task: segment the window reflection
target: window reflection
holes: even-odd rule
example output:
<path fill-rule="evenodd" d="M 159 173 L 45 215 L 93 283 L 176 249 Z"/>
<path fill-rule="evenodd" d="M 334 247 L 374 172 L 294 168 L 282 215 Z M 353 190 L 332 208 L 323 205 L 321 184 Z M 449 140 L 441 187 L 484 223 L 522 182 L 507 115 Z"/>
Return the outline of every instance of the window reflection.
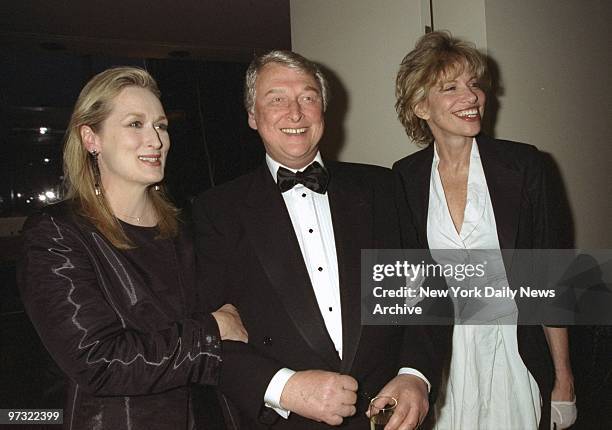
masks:
<path fill-rule="evenodd" d="M 0 219 L 23 218 L 45 205 L 55 203 L 63 198 L 62 153 L 63 138 L 73 105 L 84 83 L 95 74 L 109 67 L 120 65 L 133 65 L 145 68 L 156 77 L 162 92 L 162 100 L 169 119 L 172 146 L 166 171 L 166 181 L 169 191 L 179 207 L 186 208 L 194 196 L 213 185 L 227 181 L 255 167 L 263 159 L 263 149 L 255 132 L 249 130 L 242 102 L 242 86 L 247 62 L 211 62 L 198 60 L 123 58 L 43 50 L 27 52 L 9 47 L 0 47 L 0 64 L 4 76 L 0 84 Z"/>

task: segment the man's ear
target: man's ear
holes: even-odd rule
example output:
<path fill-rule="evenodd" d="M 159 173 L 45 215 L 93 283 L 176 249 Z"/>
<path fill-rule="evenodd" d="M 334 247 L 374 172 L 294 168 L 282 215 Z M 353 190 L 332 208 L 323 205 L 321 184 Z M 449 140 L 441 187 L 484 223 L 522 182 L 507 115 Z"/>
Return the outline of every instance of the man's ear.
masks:
<path fill-rule="evenodd" d="M 249 111 L 248 114 L 248 123 L 250 127 L 254 130 L 256 130 L 258 129 L 257 124 L 254 113 L 253 111 Z"/>
<path fill-rule="evenodd" d="M 420 101 L 422 102 L 417 103 L 414 107 L 414 111 L 415 115 L 419 118 L 427 121 L 430 117 L 429 112 L 427 106 L 427 101 L 425 100 Z"/>
<path fill-rule="evenodd" d="M 100 149 L 97 137 L 95 133 L 91 127 L 87 125 L 80 126 L 79 132 L 81 137 L 81 140 L 85 148 L 89 152 L 96 151 L 100 152 Z"/>

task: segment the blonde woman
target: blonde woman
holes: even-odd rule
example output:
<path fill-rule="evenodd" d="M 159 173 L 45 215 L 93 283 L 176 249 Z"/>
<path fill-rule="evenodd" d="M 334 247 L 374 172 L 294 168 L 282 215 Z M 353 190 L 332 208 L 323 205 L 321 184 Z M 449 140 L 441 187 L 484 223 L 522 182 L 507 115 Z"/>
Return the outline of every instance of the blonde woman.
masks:
<path fill-rule="evenodd" d="M 490 138 L 480 133 L 487 88 L 487 66 L 485 58 L 470 44 L 454 38 L 447 32 L 432 32 L 422 37 L 401 63 L 396 82 L 396 107 L 399 118 L 409 137 L 426 148 L 397 162 L 394 166 L 404 189 L 403 202 L 408 207 L 403 221 L 415 235 L 408 241 L 422 248 L 468 250 L 488 250 L 502 260 L 500 249 L 543 249 L 556 247 L 550 224 L 552 215 L 548 204 L 541 153 L 534 146 Z M 436 430 L 484 429 L 531 430 L 548 430 L 551 425 L 551 398 L 557 429 L 569 427 L 575 418 L 573 378 L 569 360 L 567 329 L 537 326 L 515 326 L 519 310 L 513 302 L 494 309 L 492 318 L 482 325 L 455 325 L 452 337 L 452 356 L 446 389 L 436 405 Z M 502 261 L 498 271 L 500 282 L 507 284 L 506 272 Z"/>
<path fill-rule="evenodd" d="M 161 184 L 170 143 L 167 118 L 162 107 L 156 82 L 146 71 L 136 68 L 123 67 L 106 70 L 92 78 L 79 95 L 67 131 L 64 152 L 64 171 L 68 197 L 61 203 L 47 207 L 27 220 L 23 233 L 23 253 L 19 268 L 19 285 L 26 309 L 44 344 L 66 376 L 68 391 L 64 413 L 64 427 L 71 429 L 193 429 L 189 384 L 215 384 L 221 362 L 221 339 L 246 341 L 247 336 L 236 309 L 228 304 L 211 314 L 198 313 L 194 256 L 191 239 L 177 219 L 177 210 L 166 197 Z"/>

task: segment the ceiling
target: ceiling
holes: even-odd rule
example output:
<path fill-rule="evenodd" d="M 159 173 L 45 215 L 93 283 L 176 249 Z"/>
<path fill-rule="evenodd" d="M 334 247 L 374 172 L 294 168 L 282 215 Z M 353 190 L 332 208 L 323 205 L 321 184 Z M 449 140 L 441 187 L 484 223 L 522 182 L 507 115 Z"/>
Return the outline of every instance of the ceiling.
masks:
<path fill-rule="evenodd" d="M 3 1 L 0 17 L 0 34 L 2 44 L 27 49 L 67 50 L 73 52 L 93 54 L 109 54 L 145 58 L 183 57 L 216 60 L 248 60 L 254 53 L 274 49 L 289 49 L 291 44 L 289 0 L 54 0 L 22 0 L 18 1 Z"/>

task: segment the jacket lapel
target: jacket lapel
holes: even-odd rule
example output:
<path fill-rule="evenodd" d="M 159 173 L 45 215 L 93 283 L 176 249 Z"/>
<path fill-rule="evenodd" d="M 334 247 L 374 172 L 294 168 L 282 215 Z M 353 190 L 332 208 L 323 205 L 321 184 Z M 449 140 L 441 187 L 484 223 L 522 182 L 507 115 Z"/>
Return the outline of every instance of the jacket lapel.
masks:
<path fill-rule="evenodd" d="M 507 160 L 497 152 L 494 143 L 490 138 L 481 135 L 477 137 L 478 146 L 495 217 L 498 238 L 506 271 L 510 278 L 512 271 L 515 245 L 517 240 L 522 187 L 522 177 L 520 172 L 508 163 L 512 160 Z"/>
<path fill-rule="evenodd" d="M 371 248 L 373 242 L 372 233 L 372 215 L 371 200 L 367 194 L 370 190 L 356 184 L 355 179 L 347 176 L 331 162 L 326 164 L 331 176 L 328 192 L 335 239 L 338 267 L 342 314 L 343 348 L 343 356 L 340 372 L 349 373 L 351 369 L 358 349 L 362 331 L 361 318 L 361 249 Z"/>
<path fill-rule="evenodd" d="M 403 181 L 405 189 L 406 198 L 410 201 L 410 209 L 414 218 L 413 222 L 417 231 L 419 246 L 425 249 L 429 247 L 427 237 L 427 223 L 431 176 L 431 167 L 433 162 L 434 150 L 433 143 L 417 154 L 414 164 L 411 166 L 410 179 Z"/>
<path fill-rule="evenodd" d="M 294 230 L 282 196 L 268 169 L 264 163 L 253 175 L 253 181 L 246 197 L 246 210 L 241 213 L 244 226 L 261 264 L 272 286 L 281 299 L 290 318 L 310 348 L 318 355 L 333 369 L 338 369 L 340 364 L 338 355 L 325 327 Z"/>
<path fill-rule="evenodd" d="M 501 249 L 514 249 L 518 231 L 519 213 L 522 189 L 522 174 L 507 161 L 495 150 L 494 143 L 490 138 L 481 135 L 477 137 L 478 146 L 495 216 L 499 241 Z"/>

